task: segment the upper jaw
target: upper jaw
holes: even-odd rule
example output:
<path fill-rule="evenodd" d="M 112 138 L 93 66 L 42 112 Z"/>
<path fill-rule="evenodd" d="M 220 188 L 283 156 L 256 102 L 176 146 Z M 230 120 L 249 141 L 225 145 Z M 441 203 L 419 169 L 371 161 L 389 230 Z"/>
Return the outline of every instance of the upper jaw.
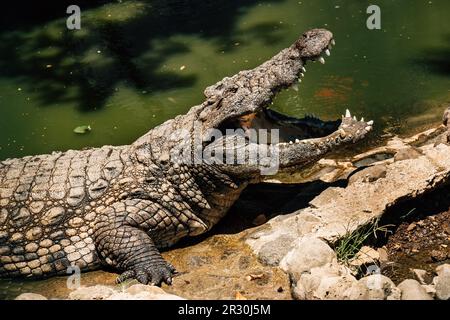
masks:
<path fill-rule="evenodd" d="M 295 48 L 299 53 L 299 57 L 305 62 L 308 60 L 313 60 L 317 59 L 327 51 L 325 50 L 329 50 L 335 45 L 335 41 L 331 32 L 325 29 L 313 29 L 306 32 L 293 44 L 292 48 Z"/>

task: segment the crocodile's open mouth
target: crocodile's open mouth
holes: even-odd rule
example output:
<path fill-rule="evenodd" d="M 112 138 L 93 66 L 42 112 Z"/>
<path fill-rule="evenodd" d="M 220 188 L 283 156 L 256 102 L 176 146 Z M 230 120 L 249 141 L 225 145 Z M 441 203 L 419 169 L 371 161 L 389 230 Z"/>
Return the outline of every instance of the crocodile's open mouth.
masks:
<path fill-rule="evenodd" d="M 324 121 L 313 116 L 307 116 L 300 118 L 285 115 L 269 108 L 270 102 L 253 111 L 242 115 L 229 118 L 222 122 L 219 128 L 222 133 L 231 132 L 238 130 L 246 136 L 251 142 L 262 143 L 277 143 L 281 145 L 286 145 L 300 143 L 312 143 L 334 139 L 336 143 L 341 141 L 359 140 L 358 137 L 364 135 L 372 129 L 373 121 L 365 122 L 363 118 L 359 120 L 351 115 L 349 110 L 339 119 L 330 121 Z M 313 55 L 307 58 L 302 58 L 302 66 L 297 77 L 290 86 L 297 85 L 305 75 L 307 61 L 317 61 L 325 65 L 325 58 L 330 56 L 332 46 L 336 44 L 332 38 L 319 55 Z M 278 140 L 273 140 L 270 136 L 273 129 L 278 129 Z M 273 89 L 273 98 L 277 92 L 287 87 Z M 265 129 L 265 133 L 261 135 L 261 129 Z"/>

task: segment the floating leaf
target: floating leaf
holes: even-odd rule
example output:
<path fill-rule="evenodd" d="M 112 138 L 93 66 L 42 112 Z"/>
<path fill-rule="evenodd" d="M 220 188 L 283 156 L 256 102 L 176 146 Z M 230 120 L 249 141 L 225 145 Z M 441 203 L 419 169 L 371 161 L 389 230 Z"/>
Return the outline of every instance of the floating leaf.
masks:
<path fill-rule="evenodd" d="M 90 126 L 91 125 L 82 125 L 84 126 L 79 126 L 74 129 L 73 132 L 79 134 L 84 134 L 92 130 Z"/>

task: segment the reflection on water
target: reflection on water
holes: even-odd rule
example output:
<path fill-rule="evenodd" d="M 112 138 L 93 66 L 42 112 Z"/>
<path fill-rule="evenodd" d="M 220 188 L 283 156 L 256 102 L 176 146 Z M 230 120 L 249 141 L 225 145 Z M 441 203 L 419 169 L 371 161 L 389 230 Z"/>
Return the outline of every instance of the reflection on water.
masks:
<path fill-rule="evenodd" d="M 417 2 L 392 1 L 382 5 L 382 30 L 370 31 L 365 26 L 366 17 L 365 6 L 359 1 L 296 1 L 292 0 L 262 1 L 210 1 L 154 0 L 150 1 L 126 1 L 119 3 L 91 2 L 82 7 L 82 30 L 70 31 L 65 28 L 65 13 L 62 5 L 60 18 L 52 11 L 48 18 L 30 19 L 31 23 L 16 24 L 0 32 L 0 159 L 82 147 L 129 143 L 151 128 L 201 102 L 203 89 L 228 75 L 254 67 L 294 41 L 302 31 L 312 27 L 326 27 L 334 32 L 337 44 L 325 66 L 310 64 L 306 77 L 297 90 L 289 89 L 278 95 L 273 107 L 296 116 L 311 113 L 327 118 L 339 116 L 347 106 L 354 113 L 375 120 L 376 129 L 369 143 L 374 144 L 381 136 L 408 132 L 439 121 L 443 102 L 450 100 L 449 62 L 450 28 L 446 14 L 450 8 L 449 1 Z M 74 127 L 88 124 L 94 129 L 83 137 L 72 133 Z"/>

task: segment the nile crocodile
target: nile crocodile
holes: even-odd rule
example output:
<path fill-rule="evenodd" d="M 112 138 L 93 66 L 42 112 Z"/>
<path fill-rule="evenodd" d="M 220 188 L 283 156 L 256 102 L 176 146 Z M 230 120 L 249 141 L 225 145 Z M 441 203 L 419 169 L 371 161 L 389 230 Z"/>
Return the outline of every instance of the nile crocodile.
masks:
<path fill-rule="evenodd" d="M 0 161 L 0 277 L 42 277 L 66 273 L 68 266 L 77 266 L 84 271 L 108 266 L 121 273 L 118 282 L 133 278 L 142 283 L 170 284 L 176 271 L 172 265 L 164 260 L 158 250 L 172 245 L 182 237 L 198 235 L 211 229 L 234 203 L 247 185 L 261 180 L 263 164 L 250 161 L 250 150 L 267 154 L 259 159 L 272 161 L 276 154 L 279 169 L 301 167 L 318 159 L 338 146 L 353 143 L 363 138 L 372 128 L 373 121 L 358 120 L 347 111 L 345 115 L 334 121 L 323 121 L 310 116 L 300 119 L 284 115 L 270 109 L 269 105 L 278 91 L 295 84 L 304 73 L 307 61 L 323 61 L 334 44 L 333 33 L 323 29 L 314 29 L 306 32 L 292 45 L 254 69 L 242 71 L 205 89 L 205 102 L 191 108 L 186 114 L 167 121 L 151 130 L 132 144 L 124 146 L 109 146 L 77 151 L 70 151 Z M 225 152 L 243 156 L 244 161 L 211 161 L 222 146 Z M 193 157 L 188 161 L 180 161 L 180 145 L 189 146 L 196 144 L 197 149 L 190 149 L 184 157 Z M 278 141 L 266 142 L 260 129 L 271 129 L 274 137 L 278 134 Z M 215 128 L 222 136 L 212 135 L 198 139 L 198 132 L 206 132 Z M 213 157 L 202 159 L 197 151 L 210 153 Z"/>

